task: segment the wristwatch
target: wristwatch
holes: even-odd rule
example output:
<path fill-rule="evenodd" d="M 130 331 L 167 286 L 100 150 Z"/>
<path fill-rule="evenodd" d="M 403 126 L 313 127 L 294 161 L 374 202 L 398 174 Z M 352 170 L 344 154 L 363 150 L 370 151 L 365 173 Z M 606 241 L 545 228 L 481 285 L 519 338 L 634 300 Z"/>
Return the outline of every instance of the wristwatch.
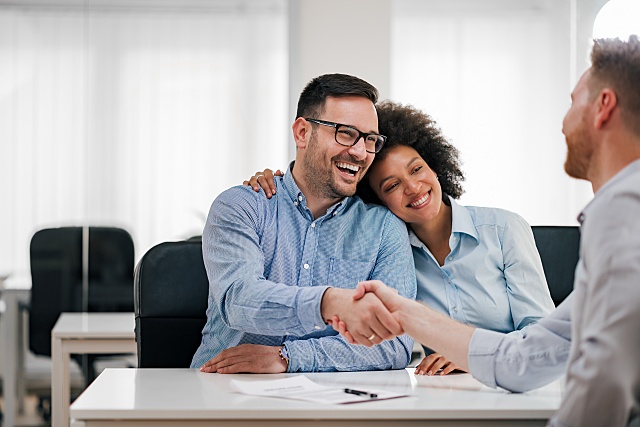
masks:
<path fill-rule="evenodd" d="M 287 367 L 288 369 L 289 363 L 289 357 L 287 349 L 285 345 L 282 345 L 279 351 L 279 354 L 280 358 L 286 362 Z"/>

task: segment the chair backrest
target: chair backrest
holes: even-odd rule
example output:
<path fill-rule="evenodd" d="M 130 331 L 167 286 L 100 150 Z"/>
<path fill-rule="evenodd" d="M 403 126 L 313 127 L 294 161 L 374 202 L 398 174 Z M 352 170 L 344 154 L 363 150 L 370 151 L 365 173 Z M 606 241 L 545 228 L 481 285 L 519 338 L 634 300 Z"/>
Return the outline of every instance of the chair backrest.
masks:
<path fill-rule="evenodd" d="M 575 271 L 579 256 L 580 234 L 579 227 L 575 226 L 532 226 L 532 230 L 537 248 L 540 255 L 551 296 L 557 307 L 573 290 Z"/>
<path fill-rule="evenodd" d="M 202 242 L 195 240 L 162 243 L 150 249 L 142 258 L 137 265 L 134 277 L 136 334 L 138 357 L 138 368 L 188 368 L 201 340 L 203 328 L 206 322 L 206 311 L 208 304 L 208 281 L 202 255 Z"/>
<path fill-rule="evenodd" d="M 30 264 L 32 284 L 29 312 L 29 347 L 36 355 L 51 356 L 51 331 L 61 312 L 83 312 L 82 292 L 83 274 L 83 227 L 62 227 L 39 230 L 32 238 L 30 245 Z M 133 311 L 133 288 L 134 244 L 128 232 L 120 228 L 102 227 L 88 227 L 88 311 L 110 312 L 115 311 Z"/>

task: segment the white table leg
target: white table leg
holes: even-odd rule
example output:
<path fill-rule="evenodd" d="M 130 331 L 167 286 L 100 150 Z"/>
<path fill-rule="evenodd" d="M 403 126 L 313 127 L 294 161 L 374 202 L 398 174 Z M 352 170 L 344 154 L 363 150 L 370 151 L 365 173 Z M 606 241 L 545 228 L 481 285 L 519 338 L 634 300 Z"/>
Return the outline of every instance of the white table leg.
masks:
<path fill-rule="evenodd" d="M 18 303 L 18 321 L 17 325 L 18 339 L 17 364 L 16 362 L 17 387 L 16 396 L 18 403 L 18 414 L 24 414 L 24 406 L 26 394 L 26 371 L 25 367 L 26 361 L 26 354 L 25 349 L 28 347 L 25 341 L 26 333 L 25 311 L 22 307 L 22 304 Z"/>
<path fill-rule="evenodd" d="M 53 427 L 67 427 L 69 423 L 70 387 L 69 370 L 70 354 L 64 347 L 64 343 L 62 339 L 52 338 L 52 423 Z"/>
<path fill-rule="evenodd" d="M 70 423 L 70 354 L 94 354 L 117 353 L 128 353 L 135 354 L 136 350 L 136 343 L 134 338 L 118 339 L 74 339 L 58 338 L 52 337 L 52 415 L 53 427 L 68 427 Z"/>
<path fill-rule="evenodd" d="M 6 305 L 2 320 L 0 324 L 4 341 L 2 344 L 3 352 L 2 363 L 4 399 L 3 420 L 3 425 L 8 426 L 14 426 L 16 423 L 16 403 L 17 377 L 16 373 L 19 348 L 19 343 L 18 334 L 16 326 L 18 323 L 18 300 L 11 290 L 4 290 L 2 295 Z"/>

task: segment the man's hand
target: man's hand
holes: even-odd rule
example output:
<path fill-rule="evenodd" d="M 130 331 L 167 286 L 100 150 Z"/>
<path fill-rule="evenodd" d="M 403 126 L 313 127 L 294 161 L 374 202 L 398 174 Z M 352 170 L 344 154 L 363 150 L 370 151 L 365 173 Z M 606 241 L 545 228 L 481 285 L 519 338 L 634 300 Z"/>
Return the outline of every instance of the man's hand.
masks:
<path fill-rule="evenodd" d="M 286 372 L 287 364 L 280 356 L 280 346 L 268 346 L 252 344 L 244 344 L 224 350 L 215 357 L 204 364 L 200 369 L 201 372 L 216 372 L 221 374 L 242 373 L 281 373 Z"/>
<path fill-rule="evenodd" d="M 323 296 L 321 306 L 321 313 L 324 319 L 338 331 L 337 325 L 333 325 L 333 318 L 337 316 L 340 320 L 349 325 L 350 338 L 353 342 L 370 347 L 383 341 L 402 334 L 402 329 L 397 321 L 377 297 L 372 293 L 354 298 L 356 291 L 347 289 L 329 288 Z"/>
<path fill-rule="evenodd" d="M 400 328 L 389 332 L 393 334 L 383 339 L 390 339 L 404 333 L 400 319 L 400 313 L 401 307 L 405 300 L 410 301 L 399 295 L 396 289 L 387 287 L 384 283 L 378 280 L 359 282 L 353 296 L 353 300 L 360 300 L 363 298 L 374 295 L 382 302 Z M 336 315 L 329 321 L 329 322 L 335 330 L 341 334 L 350 344 L 363 344 L 361 340 L 357 340 L 353 333 L 353 329 L 349 321 Z M 364 345 L 368 345 L 365 341 Z M 347 323 L 349 326 L 347 330 Z"/>
<path fill-rule="evenodd" d="M 397 290 L 389 287 L 379 280 L 372 280 L 368 281 L 365 281 L 358 283 L 353 299 L 356 300 L 364 297 L 366 293 L 374 293 L 391 313 L 399 311 L 404 299 L 406 299 L 399 295 Z"/>
<path fill-rule="evenodd" d="M 262 172 L 258 172 L 248 180 L 243 181 L 243 186 L 251 186 L 255 192 L 259 192 L 260 186 L 264 191 L 266 196 L 269 200 L 275 192 L 276 194 L 276 189 L 274 176 L 280 176 L 280 177 L 284 175 L 279 169 L 274 172 L 267 168 Z"/>

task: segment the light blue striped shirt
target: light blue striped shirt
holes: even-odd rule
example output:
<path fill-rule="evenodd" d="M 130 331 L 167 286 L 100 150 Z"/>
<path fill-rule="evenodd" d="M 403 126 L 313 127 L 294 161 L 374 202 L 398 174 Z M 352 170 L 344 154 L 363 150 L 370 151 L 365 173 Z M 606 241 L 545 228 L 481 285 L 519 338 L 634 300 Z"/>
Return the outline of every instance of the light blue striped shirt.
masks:
<path fill-rule="evenodd" d="M 288 371 L 348 371 L 394 369 L 404 368 L 410 360 L 414 340 L 405 335 L 369 348 L 349 344 L 329 326 L 325 325 L 320 312 L 321 298 L 328 287 L 355 288 L 359 281 L 377 279 L 398 290 L 400 295 L 415 299 L 416 281 L 406 225 L 384 207 L 364 204 L 358 197 L 346 198 L 329 209 L 325 215 L 315 219 L 307 207 L 305 197 L 294 182 L 291 172 L 287 171 L 284 177 L 276 179 L 277 193 L 270 199 L 248 187 L 238 186 L 223 192 L 212 204 L 203 234 L 203 256 L 210 284 L 207 317 L 201 344 L 194 356 L 191 367 L 199 367 L 225 349 L 245 343 L 275 346 L 285 344 L 290 357 Z"/>
<path fill-rule="evenodd" d="M 530 226 L 523 218 L 512 212 L 495 208 L 461 206 L 450 198 L 452 210 L 452 231 L 449 242 L 450 252 L 441 268 L 425 245 L 411 232 L 410 239 L 413 250 L 418 286 L 417 299 L 462 323 L 504 333 L 521 329 L 547 315 L 555 308 L 548 289 L 543 269 Z"/>

